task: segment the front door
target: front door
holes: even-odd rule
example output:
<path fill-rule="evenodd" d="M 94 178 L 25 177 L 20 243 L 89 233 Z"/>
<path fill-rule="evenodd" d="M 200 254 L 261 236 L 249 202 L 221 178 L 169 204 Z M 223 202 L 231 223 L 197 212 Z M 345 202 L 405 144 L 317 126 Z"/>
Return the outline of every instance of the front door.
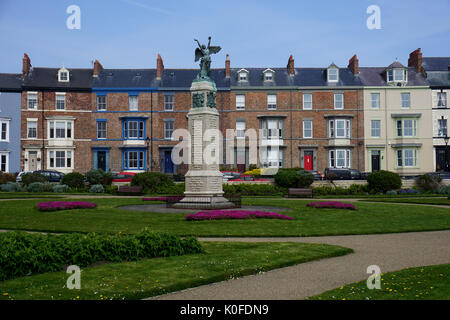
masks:
<path fill-rule="evenodd" d="M 36 171 L 37 169 L 37 152 L 35 151 L 31 151 L 27 154 L 29 154 L 28 161 L 28 167 L 29 171 Z"/>
<path fill-rule="evenodd" d="M 101 170 L 106 171 L 106 151 L 97 151 L 97 168 L 99 169 L 103 169 Z"/>
<path fill-rule="evenodd" d="M 311 151 L 305 151 L 304 156 L 304 169 L 307 170 L 313 170 L 313 152 Z"/>
<path fill-rule="evenodd" d="M 379 171 L 380 169 L 380 152 L 378 151 L 372 151 L 371 154 L 371 158 L 372 172 Z"/>
<path fill-rule="evenodd" d="M 171 155 L 171 151 L 169 149 L 168 151 L 164 151 L 164 173 L 173 173 L 174 169 L 174 165 L 172 161 Z"/>

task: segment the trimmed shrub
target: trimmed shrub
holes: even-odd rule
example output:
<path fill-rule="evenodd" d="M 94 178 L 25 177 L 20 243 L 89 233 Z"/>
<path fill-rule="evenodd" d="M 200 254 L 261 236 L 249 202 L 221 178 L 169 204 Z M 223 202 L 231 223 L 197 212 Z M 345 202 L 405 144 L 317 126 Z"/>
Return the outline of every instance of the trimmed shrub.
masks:
<path fill-rule="evenodd" d="M 440 194 L 450 194 L 450 185 L 444 185 L 446 186 L 442 186 L 439 191 Z"/>
<path fill-rule="evenodd" d="M 93 169 L 86 173 L 86 178 L 90 185 L 101 184 L 105 186 L 110 186 L 114 177 L 114 175 L 110 172 L 106 172 L 101 169 Z"/>
<path fill-rule="evenodd" d="M 69 186 L 68 186 L 64 184 L 57 184 L 53 186 L 53 192 L 58 193 L 65 193 L 69 191 Z"/>
<path fill-rule="evenodd" d="M 0 173 L 0 184 L 5 184 L 9 182 L 16 182 L 16 179 L 14 175 L 9 173 L 1 172 Z"/>
<path fill-rule="evenodd" d="M 297 187 L 298 176 L 296 171 L 295 170 L 285 169 L 279 169 L 277 173 L 276 173 L 274 177 L 276 185 L 287 188 L 293 188 Z"/>
<path fill-rule="evenodd" d="M 386 192 L 386 195 L 397 195 L 397 192 L 394 190 L 390 190 Z"/>
<path fill-rule="evenodd" d="M 6 192 L 17 192 L 22 191 L 22 189 L 18 183 L 12 182 L 7 182 L 6 184 L 2 184 L 0 187 L 1 191 Z"/>
<path fill-rule="evenodd" d="M 24 186 L 28 186 L 32 183 L 36 182 L 40 182 L 42 183 L 47 182 L 47 178 L 44 176 L 38 173 L 26 173 L 22 175 L 22 183 Z"/>
<path fill-rule="evenodd" d="M 288 189 L 268 184 L 223 184 L 223 190 L 225 194 L 238 194 L 244 196 L 281 196 L 287 194 L 287 190 Z"/>
<path fill-rule="evenodd" d="M 401 179 L 399 175 L 393 172 L 381 170 L 382 171 L 373 172 L 368 175 L 367 180 L 368 184 L 368 188 L 376 192 L 381 192 L 385 193 L 390 190 L 400 189 L 402 185 Z"/>
<path fill-rule="evenodd" d="M 105 191 L 104 186 L 100 184 L 95 184 L 97 185 L 92 185 L 89 190 L 90 193 L 104 193 Z"/>
<path fill-rule="evenodd" d="M 441 186 L 441 183 L 442 179 L 438 176 L 434 176 L 427 174 L 423 174 L 425 175 L 421 175 L 416 179 L 416 183 L 418 187 L 421 191 L 425 191 L 438 192 Z"/>
<path fill-rule="evenodd" d="M 60 183 L 68 186 L 71 188 L 75 189 L 80 188 L 84 188 L 85 184 L 84 183 L 85 178 L 84 177 L 81 173 L 75 172 L 65 174 Z"/>
<path fill-rule="evenodd" d="M 300 170 L 302 171 L 297 171 L 297 187 L 300 188 L 306 188 L 310 186 L 314 181 L 314 177 L 311 173 L 304 170 Z"/>
<path fill-rule="evenodd" d="M 53 185 L 53 183 L 49 183 L 47 182 L 42 184 L 42 191 L 45 192 L 53 192 L 54 183 Z"/>
<path fill-rule="evenodd" d="M 30 192 L 34 192 L 38 193 L 43 192 L 43 187 L 44 183 L 40 182 L 34 182 L 30 184 L 29 184 L 27 188 L 27 191 Z"/>
<path fill-rule="evenodd" d="M 175 256 L 179 255 L 201 253 L 203 249 L 197 239 L 190 237 L 182 238 L 168 234 L 158 234 L 145 230 L 135 235 L 100 235 L 93 233 L 84 234 L 74 233 L 55 235 L 30 234 L 23 232 L 9 232 L 0 234 L 0 281 L 37 273 L 61 271 L 66 265 L 77 265 L 81 267 L 85 267 L 100 261 L 114 262 L 133 261 L 144 258 Z"/>
<path fill-rule="evenodd" d="M 162 173 L 152 172 L 145 172 L 143 173 L 139 173 L 133 176 L 131 183 L 132 186 L 142 186 L 145 193 L 160 193 L 165 188 L 174 186 L 174 183 L 171 178 L 167 175 Z"/>
<path fill-rule="evenodd" d="M 161 186 L 157 186 L 157 187 L 154 193 L 161 194 L 179 195 L 183 195 L 185 190 L 185 183 L 179 183 L 169 186 L 164 186 L 166 185 Z"/>

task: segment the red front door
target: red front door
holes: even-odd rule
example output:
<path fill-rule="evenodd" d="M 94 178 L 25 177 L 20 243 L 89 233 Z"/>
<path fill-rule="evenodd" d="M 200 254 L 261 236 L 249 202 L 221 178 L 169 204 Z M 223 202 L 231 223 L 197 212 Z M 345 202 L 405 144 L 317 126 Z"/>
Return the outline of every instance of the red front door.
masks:
<path fill-rule="evenodd" d="M 313 170 L 313 159 L 312 155 L 305 155 L 304 158 L 304 169 L 307 170 Z"/>

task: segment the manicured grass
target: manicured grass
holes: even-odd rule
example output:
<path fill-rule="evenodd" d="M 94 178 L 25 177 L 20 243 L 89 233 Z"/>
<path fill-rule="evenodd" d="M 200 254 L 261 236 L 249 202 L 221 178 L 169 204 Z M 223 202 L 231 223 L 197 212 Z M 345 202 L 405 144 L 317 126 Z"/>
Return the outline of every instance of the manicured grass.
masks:
<path fill-rule="evenodd" d="M 325 198 L 334 199 L 343 199 L 347 198 L 352 199 L 366 199 L 364 198 L 372 199 L 385 198 L 389 199 L 396 198 L 400 199 L 419 198 L 429 198 L 442 197 L 442 195 L 438 194 L 427 194 L 423 193 L 421 194 L 408 194 L 400 195 L 402 194 L 392 195 L 381 194 L 369 195 L 328 195 L 314 196 L 315 199 L 327 199 Z"/>
<path fill-rule="evenodd" d="M 446 197 L 442 197 L 444 198 L 432 198 L 434 199 L 426 198 L 420 198 L 406 199 L 396 198 L 392 199 L 388 198 L 378 199 L 365 199 L 361 201 L 379 202 L 383 202 L 402 203 L 423 204 L 444 205 L 449 205 L 450 207 L 450 200 Z"/>
<path fill-rule="evenodd" d="M 368 290 L 366 280 L 329 291 L 310 298 L 317 300 L 385 300 L 450 300 L 450 264 L 440 265 L 405 269 L 400 271 L 388 273 L 381 276 L 381 289 Z"/>
<path fill-rule="evenodd" d="M 101 299 L 140 299 L 210 283 L 262 272 L 273 269 L 328 257 L 344 255 L 350 253 L 351 249 L 335 246 L 316 244 L 292 243 L 224 243 L 218 242 L 212 243 L 202 242 L 207 253 L 163 258 L 146 259 L 135 262 L 108 264 L 81 269 L 81 290 L 70 290 L 64 287 L 70 274 L 63 272 L 48 273 L 0 282 L 0 299 Z"/>
<path fill-rule="evenodd" d="M 402 204 L 359 202 L 356 203 L 357 211 L 337 209 L 320 209 L 310 208 L 305 205 L 309 202 L 318 200 L 302 200 L 247 198 L 243 198 L 243 204 L 252 205 L 287 207 L 292 210 L 280 212 L 295 219 L 288 221 L 273 219 L 228 220 L 208 221 L 186 221 L 183 213 L 156 213 L 120 210 L 116 207 L 131 204 L 150 204 L 138 198 L 92 198 L 88 201 L 96 202 L 99 206 L 94 209 L 81 209 L 53 212 L 40 212 L 35 208 L 39 200 L 9 201 L 0 202 L 0 229 L 12 229 L 57 232 L 99 232 L 114 233 L 118 232 L 135 233 L 146 227 L 153 231 L 169 232 L 178 235 L 211 236 L 304 236 L 383 233 L 440 230 L 450 229 L 450 210 L 446 208 L 400 205 Z"/>
<path fill-rule="evenodd" d="M 63 195 L 56 193 L 38 193 L 18 192 L 0 192 L 0 199 L 12 199 L 33 198 L 59 198 L 63 197 Z"/>

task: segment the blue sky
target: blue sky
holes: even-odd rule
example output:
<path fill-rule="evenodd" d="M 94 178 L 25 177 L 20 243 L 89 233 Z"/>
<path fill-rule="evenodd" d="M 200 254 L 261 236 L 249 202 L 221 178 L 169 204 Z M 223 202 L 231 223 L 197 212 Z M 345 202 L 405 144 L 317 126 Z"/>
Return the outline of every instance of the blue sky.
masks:
<path fill-rule="evenodd" d="M 0 0 L 0 32 L 2 36 L 0 55 L 0 72 L 21 72 L 23 52 L 29 53 L 33 66 L 54 67 L 60 66 L 90 68 L 93 60 L 98 59 L 107 68 L 154 68 L 157 54 L 161 54 L 166 68 L 197 68 L 194 58 L 194 37 L 205 43 L 211 34 L 214 44 L 222 46 L 222 51 L 213 58 L 213 67 L 223 67 L 226 53 L 230 53 L 231 67 L 285 67 L 290 54 L 294 55 L 296 67 L 326 67 L 333 61 L 340 66 L 346 66 L 352 55 L 358 54 L 361 66 L 387 66 L 397 58 L 406 65 L 409 52 L 421 47 L 425 56 L 450 56 L 450 0 L 425 1 L 421 0 L 300 0 L 290 1 L 244 0 L 208 1 L 191 0 L 187 1 L 127 0 L 54 0 L 25 1 L 13 0 Z M 73 3 L 81 8 L 81 30 L 66 29 L 66 8 Z M 381 30 L 370 30 L 366 27 L 367 7 L 374 4 L 381 8 Z"/>

